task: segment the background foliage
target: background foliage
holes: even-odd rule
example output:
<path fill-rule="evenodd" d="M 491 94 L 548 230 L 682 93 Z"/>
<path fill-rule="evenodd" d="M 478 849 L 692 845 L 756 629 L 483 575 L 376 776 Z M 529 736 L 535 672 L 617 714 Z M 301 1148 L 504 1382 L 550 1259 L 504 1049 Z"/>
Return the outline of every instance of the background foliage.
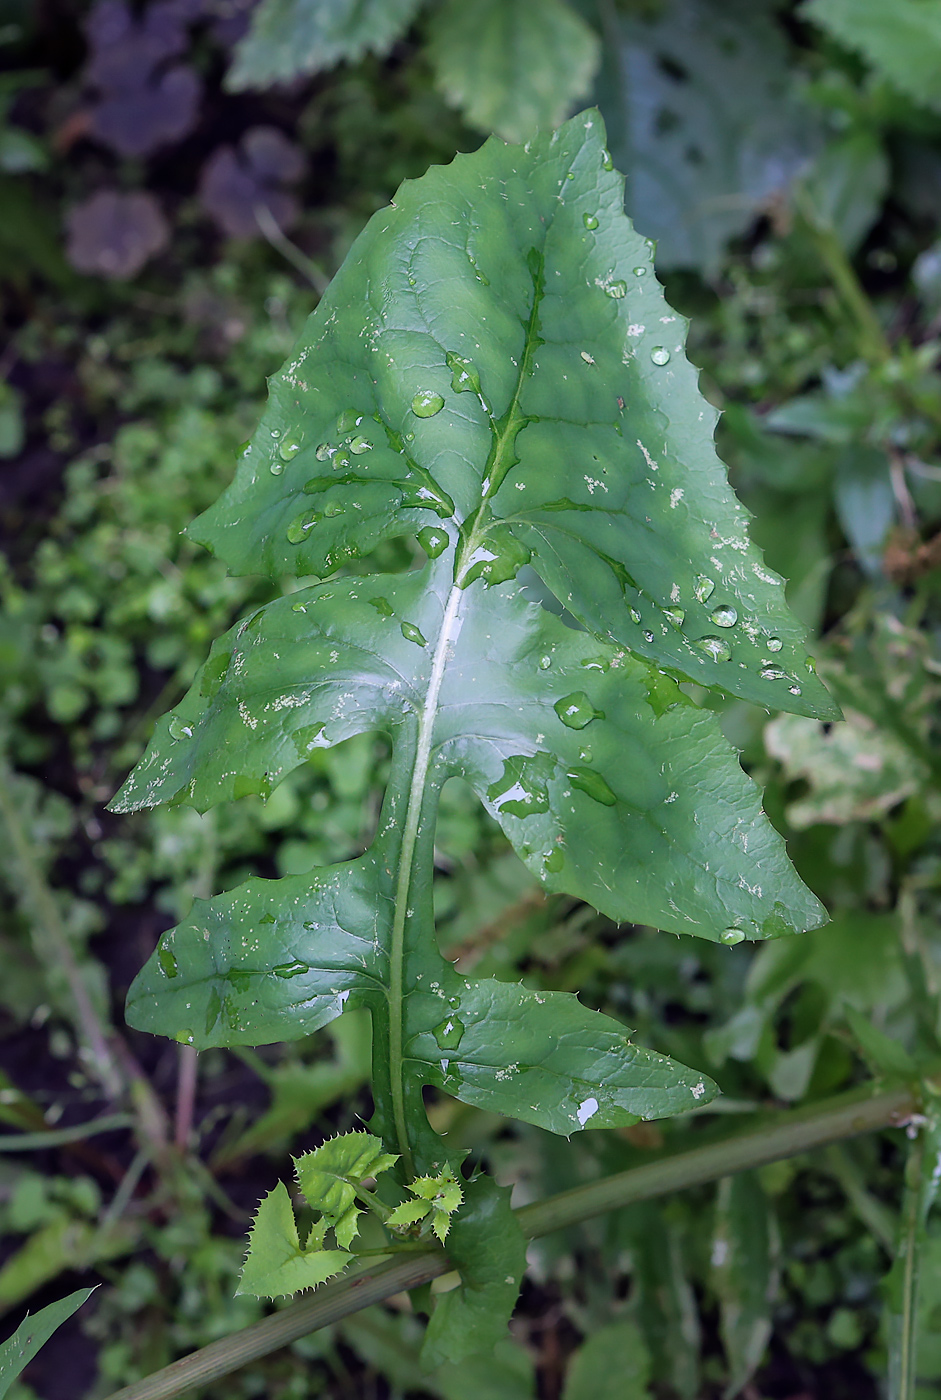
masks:
<path fill-rule="evenodd" d="M 448 3 L 174 0 L 45 9 L 5 0 L 0 12 L 0 268 L 5 338 L 0 357 L 0 878 L 3 882 L 0 1080 L 0 1305 L 10 1332 L 26 1312 L 94 1281 L 104 1284 L 27 1369 L 10 1396 L 92 1400 L 261 1314 L 261 1302 L 234 1292 L 248 1215 L 297 1153 L 366 1116 L 367 1025 L 350 1014 L 310 1040 L 257 1052 L 188 1051 L 126 1030 L 121 1009 L 129 979 L 189 904 L 256 874 L 295 873 L 359 854 L 372 831 L 389 755 L 370 737 L 318 752 L 268 799 L 249 797 L 205 817 L 182 808 L 122 819 L 103 811 L 162 711 L 179 699 L 215 637 L 241 612 L 295 586 L 232 578 L 179 532 L 226 484 L 274 372 L 359 228 L 403 180 L 476 145 L 490 129 L 514 140 L 592 96 L 601 103 L 638 230 L 654 239 L 669 301 L 691 319 L 690 350 L 721 417 L 719 444 L 770 564 L 789 578 L 792 607 L 821 637 L 817 665 L 848 716 L 838 727 L 712 699 L 806 880 L 834 916 L 826 931 L 758 948 L 725 948 L 612 925 L 582 904 L 544 895 L 466 788 L 449 784 L 440 815 L 436 899 L 441 947 L 463 970 L 568 991 L 635 1028 L 636 1042 L 702 1068 L 722 1086 L 726 1113 L 814 1101 L 911 1055 L 937 1055 L 941 865 L 937 831 L 941 402 L 934 370 L 941 313 L 941 4 L 876 0 L 810 0 L 806 5 L 536 0 Z M 535 1244 L 512 1338 L 492 1361 L 421 1374 L 418 1321 L 405 1306 L 360 1314 L 225 1381 L 226 1395 L 306 1395 L 597 1396 L 616 1373 L 621 1396 L 876 1396 L 885 1365 L 884 1284 L 896 1222 L 905 1138 L 890 1132 L 616 1215 Z M 715 1117 L 581 1135 L 569 1145 L 435 1095 L 428 1112 L 524 1200 L 642 1161 L 665 1139 L 706 1140 Z M 941 1236 L 931 1235 L 923 1275 L 919 1394 L 938 1393 Z M 409 546 L 397 540 L 371 556 L 371 567 L 406 567 Z M 101 1116 L 108 1131 L 65 1138 Z"/>

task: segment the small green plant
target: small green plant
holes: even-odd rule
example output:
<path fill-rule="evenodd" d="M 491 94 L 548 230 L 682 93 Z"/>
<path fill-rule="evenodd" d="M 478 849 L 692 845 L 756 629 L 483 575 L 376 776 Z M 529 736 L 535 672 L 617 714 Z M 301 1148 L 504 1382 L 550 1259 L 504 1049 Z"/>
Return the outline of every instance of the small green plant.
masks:
<path fill-rule="evenodd" d="M 631 228 L 598 113 L 588 112 L 519 148 L 495 141 L 405 186 L 363 231 L 272 388 L 268 409 L 228 491 L 189 530 L 236 572 L 297 577 L 297 589 L 251 614 L 217 642 L 188 695 L 165 720 L 113 805 L 120 812 L 184 801 L 200 809 L 254 792 L 266 795 L 315 751 L 371 729 L 390 737 L 393 761 L 376 834 L 358 860 L 278 880 L 257 879 L 205 901 L 163 939 L 128 996 L 131 1024 L 194 1046 L 253 1046 L 308 1035 L 352 1008 L 368 1008 L 373 1028 L 372 1131 L 339 1138 L 297 1161 L 299 1188 L 319 1218 L 302 1240 L 283 1184 L 261 1203 L 241 1287 L 268 1297 L 320 1283 L 350 1262 L 362 1206 L 378 1219 L 369 1247 L 389 1255 L 428 1235 L 446 1243 L 462 1287 L 439 1297 L 424 1344 L 431 1365 L 489 1347 L 503 1333 L 524 1266 L 524 1237 L 503 1191 L 485 1176 L 461 1177 L 462 1153 L 432 1131 L 423 1104 L 424 1087 L 562 1135 L 678 1114 L 709 1102 L 717 1089 L 704 1074 L 633 1044 L 625 1027 L 567 994 L 460 975 L 437 949 L 431 896 L 436 811 L 442 784 L 455 775 L 469 783 L 544 888 L 582 898 L 609 916 L 730 945 L 808 930 L 826 921 L 822 906 L 800 881 L 714 716 L 680 688 L 687 682 L 806 717 L 839 717 L 806 652 L 804 631 L 786 609 L 781 580 L 765 567 L 713 448 L 714 415 L 684 354 L 684 324 L 668 307 L 653 273 L 652 246 Z M 415 538 L 425 561 L 398 575 L 340 571 L 392 537 Z"/>

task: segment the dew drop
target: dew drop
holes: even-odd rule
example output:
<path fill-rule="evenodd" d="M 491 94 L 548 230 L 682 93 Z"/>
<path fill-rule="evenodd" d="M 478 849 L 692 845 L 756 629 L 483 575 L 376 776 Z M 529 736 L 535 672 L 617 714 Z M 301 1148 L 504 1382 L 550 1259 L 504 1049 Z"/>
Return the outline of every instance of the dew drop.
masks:
<path fill-rule="evenodd" d="M 765 666 L 760 669 L 759 674 L 760 678 L 766 680 L 783 680 L 787 678 L 786 673 L 778 667 L 774 666 Z"/>
<path fill-rule="evenodd" d="M 584 692 L 575 692 L 555 702 L 554 709 L 562 723 L 572 729 L 580 730 L 584 728 L 595 719 L 604 717 L 603 712 L 596 710 L 589 698 Z"/>
<path fill-rule="evenodd" d="M 269 470 L 272 475 L 279 476 L 284 472 L 284 463 L 278 459 L 271 462 Z"/>
<path fill-rule="evenodd" d="M 649 630 L 645 630 L 643 634 L 645 640 L 649 643 L 653 643 L 654 639 L 654 633 Z"/>
<path fill-rule="evenodd" d="M 362 416 L 354 409 L 350 408 L 341 413 L 337 421 L 336 428 L 337 434 L 344 434 L 352 431 L 361 422 Z"/>
<path fill-rule="evenodd" d="M 770 637 L 765 640 L 765 645 L 768 651 L 775 653 L 780 652 L 783 647 L 783 643 L 781 639 L 777 637 Z"/>
<path fill-rule="evenodd" d="M 579 749 L 579 759 L 584 763 L 591 763 L 593 756 L 593 752 L 589 747 L 585 746 Z"/>
<path fill-rule="evenodd" d="M 421 547 L 430 558 L 436 558 L 442 554 L 449 544 L 449 537 L 445 531 L 437 527 L 429 526 L 417 532 L 416 538 Z"/>
<path fill-rule="evenodd" d="M 638 277 L 646 276 L 648 270 L 646 266 L 638 265 L 633 268 L 633 274 Z"/>
<path fill-rule="evenodd" d="M 793 685 L 789 687 L 789 693 L 798 697 L 801 693 L 801 689 L 798 685 Z"/>
<path fill-rule="evenodd" d="M 175 1033 L 173 1037 L 176 1042 L 183 1044 L 192 1044 L 194 1041 L 194 1033 L 188 1029 L 182 1029 Z"/>
<path fill-rule="evenodd" d="M 422 647 L 428 645 L 425 638 L 416 625 L 404 620 L 401 624 L 401 632 L 404 638 Z"/>
<path fill-rule="evenodd" d="M 727 928 L 720 936 L 721 941 L 725 944 L 730 946 L 735 945 L 745 940 L 745 934 L 741 929 L 735 928 Z"/>
<path fill-rule="evenodd" d="M 627 285 L 625 281 L 621 280 L 616 280 L 607 284 L 604 289 L 607 295 L 614 299 L 622 299 L 626 296 L 627 290 Z"/>
<path fill-rule="evenodd" d="M 351 460 L 349 452 L 345 449 L 339 449 L 335 454 L 333 460 L 333 467 L 336 469 L 342 469 L 351 466 Z"/>
<path fill-rule="evenodd" d="M 270 433 L 271 437 L 276 440 L 281 438 L 282 434 L 282 430 L 278 429 L 272 429 Z"/>
<path fill-rule="evenodd" d="M 316 459 L 322 462 L 329 459 L 335 450 L 329 442 L 321 442 L 316 449 Z"/>
<path fill-rule="evenodd" d="M 705 576 L 699 576 L 696 582 L 694 591 L 698 601 L 702 603 L 706 602 L 712 594 L 716 585 L 713 580 Z"/>
<path fill-rule="evenodd" d="M 678 629 L 682 627 L 685 620 L 685 610 L 675 607 L 663 608 L 664 615 L 671 624 Z"/>
<path fill-rule="evenodd" d="M 603 160 L 603 169 L 606 171 L 612 171 L 614 168 L 614 162 L 612 156 L 606 151 Z"/>
<path fill-rule="evenodd" d="M 728 661 L 731 656 L 731 650 L 727 642 L 722 638 L 711 636 L 705 636 L 694 642 L 697 648 L 716 661 Z"/>
<path fill-rule="evenodd" d="M 639 625 L 641 621 L 641 614 L 633 607 L 629 609 L 629 614 L 635 625 Z"/>
<path fill-rule="evenodd" d="M 417 392 L 411 403 L 411 411 L 420 418 L 429 418 L 437 414 L 444 406 L 444 400 L 442 396 L 433 390 L 424 389 Z"/>
<path fill-rule="evenodd" d="M 816 674 L 816 664 L 814 659 L 808 656 L 805 660 L 806 669 L 812 674 Z"/>
<path fill-rule="evenodd" d="M 445 357 L 447 366 L 452 372 L 451 389 L 456 392 L 471 392 L 480 393 L 480 383 L 479 372 L 471 360 L 453 352 L 448 352 Z"/>
<path fill-rule="evenodd" d="M 381 615 L 386 618 L 394 616 L 394 610 L 389 603 L 384 597 L 377 597 L 369 600 L 369 604 L 375 608 Z"/>
<path fill-rule="evenodd" d="M 433 1032 L 436 1042 L 441 1049 L 455 1049 L 459 1046 L 465 1029 L 463 1023 L 455 1016 L 449 1016 L 435 1027 Z"/>
<path fill-rule="evenodd" d="M 172 715 L 168 725 L 169 736 L 175 740 L 179 740 L 191 738 L 194 731 L 192 726 L 187 724 L 177 715 Z"/>
<path fill-rule="evenodd" d="M 361 436 L 357 436 L 350 442 L 350 451 L 358 456 L 371 450 L 373 445 L 369 440 Z"/>
<path fill-rule="evenodd" d="M 548 873 L 558 873 L 563 868 L 565 861 L 565 857 L 563 852 L 559 847 L 555 847 L 544 859 L 544 870 Z"/>
<path fill-rule="evenodd" d="M 289 524 L 286 531 L 286 537 L 291 544 L 300 544 L 306 539 L 309 532 L 322 516 L 317 512 L 312 513 L 306 513 L 296 516 Z"/>
<path fill-rule="evenodd" d="M 710 615 L 711 621 L 716 625 L 725 628 L 729 628 L 734 627 L 738 620 L 738 614 L 736 609 L 730 605 L 719 605 Z"/>
<path fill-rule="evenodd" d="M 298 454 L 301 449 L 302 444 L 297 438 L 285 438 L 279 445 L 278 451 L 281 458 L 285 461 L 290 461 Z"/>
<path fill-rule="evenodd" d="M 671 360 L 671 352 L 662 346 L 654 346 L 650 352 L 650 358 L 653 363 L 658 366 L 664 366 Z"/>
<path fill-rule="evenodd" d="M 296 959 L 291 962 L 275 966 L 272 970 L 275 975 L 283 979 L 290 979 L 308 973 L 310 969 L 308 964 Z"/>
<path fill-rule="evenodd" d="M 175 978 L 178 974 L 178 963 L 174 954 L 166 944 L 161 944 L 157 950 L 157 958 L 162 971 L 169 978 Z"/>
<path fill-rule="evenodd" d="M 583 792 L 593 800 L 607 806 L 614 806 L 617 801 L 616 795 L 602 776 L 591 768 L 574 768 L 567 771 L 567 777 L 573 787 Z"/>
<path fill-rule="evenodd" d="M 595 215 L 586 213 L 583 217 L 583 220 L 585 228 L 592 231 L 597 229 L 599 226 L 599 220 Z"/>
<path fill-rule="evenodd" d="M 545 670 L 549 669 L 552 663 L 551 656 L 545 654 L 540 657 L 539 663 L 540 669 Z"/>
<path fill-rule="evenodd" d="M 500 815 L 507 814 L 520 818 L 548 811 L 549 803 L 545 780 L 539 770 L 539 758 L 534 759 L 521 755 L 516 755 L 504 760 L 504 771 L 500 778 L 488 787 L 486 795 Z"/>

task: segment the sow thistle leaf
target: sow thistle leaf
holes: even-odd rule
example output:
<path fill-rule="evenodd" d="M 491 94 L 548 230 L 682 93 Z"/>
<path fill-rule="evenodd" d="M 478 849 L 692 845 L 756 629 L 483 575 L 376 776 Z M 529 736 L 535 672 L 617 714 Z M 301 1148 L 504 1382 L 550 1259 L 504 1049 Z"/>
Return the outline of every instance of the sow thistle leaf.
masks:
<path fill-rule="evenodd" d="M 300 1244 L 295 1218 L 288 1191 L 282 1181 L 261 1202 L 249 1235 L 249 1247 L 237 1292 L 268 1298 L 291 1294 L 317 1285 L 343 1271 L 352 1257 L 346 1250 L 322 1248 L 328 1221 L 324 1220 L 313 1226 L 303 1249 Z"/>
<path fill-rule="evenodd" d="M 398 1157 L 384 1152 L 381 1141 L 369 1133 L 355 1132 L 335 1137 L 314 1150 L 294 1159 L 298 1183 L 310 1206 L 321 1212 L 325 1222 L 334 1229 L 338 1245 L 347 1250 L 358 1233 L 358 1221 L 363 1211 L 356 1205 L 357 1191 L 367 1179 L 378 1176 L 395 1165 Z"/>
<path fill-rule="evenodd" d="M 695 371 L 684 355 L 685 323 L 668 308 L 653 272 L 651 248 L 623 215 L 624 179 L 612 168 L 599 115 L 590 111 L 520 149 L 494 141 L 401 187 L 392 206 L 377 213 L 355 243 L 282 372 L 272 380 L 269 407 L 229 489 L 189 530 L 238 572 L 324 576 L 391 536 L 417 532 L 432 556 L 472 540 L 474 563 L 461 556 L 462 581 L 468 584 L 475 564 L 486 583 L 509 578 L 527 555 L 546 584 L 588 630 L 688 679 L 773 708 L 827 719 L 839 713 L 807 662 L 804 631 L 786 608 L 781 580 L 765 568 L 713 446 L 714 411 L 698 392 Z"/>
<path fill-rule="evenodd" d="M 451 1169 L 446 1169 L 434 1176 L 421 1177 L 409 1183 L 408 1188 L 417 1199 L 403 1202 L 393 1210 L 386 1223 L 392 1227 L 406 1228 L 423 1221 L 429 1221 L 436 1237 L 443 1243 L 448 1234 L 453 1214 L 463 1202 L 463 1190 Z"/>

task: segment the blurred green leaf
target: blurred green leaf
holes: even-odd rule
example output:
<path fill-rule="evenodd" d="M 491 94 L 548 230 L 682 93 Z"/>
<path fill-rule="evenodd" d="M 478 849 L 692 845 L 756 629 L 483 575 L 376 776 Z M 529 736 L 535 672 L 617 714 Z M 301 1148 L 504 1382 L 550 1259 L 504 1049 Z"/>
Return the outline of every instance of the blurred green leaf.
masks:
<path fill-rule="evenodd" d="M 648 1386 L 650 1360 L 643 1336 L 634 1322 L 624 1320 L 607 1324 L 594 1331 L 573 1353 L 566 1376 L 562 1400 L 648 1400 L 650 1393 Z"/>
<path fill-rule="evenodd" d="M 418 8 L 419 0 L 264 0 L 254 11 L 250 33 L 237 45 L 235 61 L 227 79 L 227 86 L 233 91 L 285 82 L 329 68 L 342 61 L 355 62 L 368 52 L 384 54 L 406 28 Z"/>
<path fill-rule="evenodd" d="M 25 1319 L 11 1336 L 0 1347 L 0 1400 L 6 1395 L 12 1383 L 56 1330 L 83 1305 L 95 1290 L 89 1288 L 76 1291 L 62 1299 L 48 1305 Z"/>
<path fill-rule="evenodd" d="M 937 109 L 941 103 L 937 74 L 941 69 L 941 7 L 933 0 L 892 0 L 891 5 L 879 0 L 807 0 L 802 7 L 802 16 L 821 25 L 848 48 L 863 54 L 879 75 L 888 79 L 917 102 Z"/>
<path fill-rule="evenodd" d="M 747 1384 L 762 1361 L 772 1331 L 771 1310 L 778 1287 L 777 1259 L 779 1248 L 778 1226 L 757 1172 L 744 1172 L 721 1180 L 718 1190 L 712 1253 L 712 1281 L 720 1302 L 720 1329 L 730 1372 L 724 1395 L 729 1400 Z"/>

